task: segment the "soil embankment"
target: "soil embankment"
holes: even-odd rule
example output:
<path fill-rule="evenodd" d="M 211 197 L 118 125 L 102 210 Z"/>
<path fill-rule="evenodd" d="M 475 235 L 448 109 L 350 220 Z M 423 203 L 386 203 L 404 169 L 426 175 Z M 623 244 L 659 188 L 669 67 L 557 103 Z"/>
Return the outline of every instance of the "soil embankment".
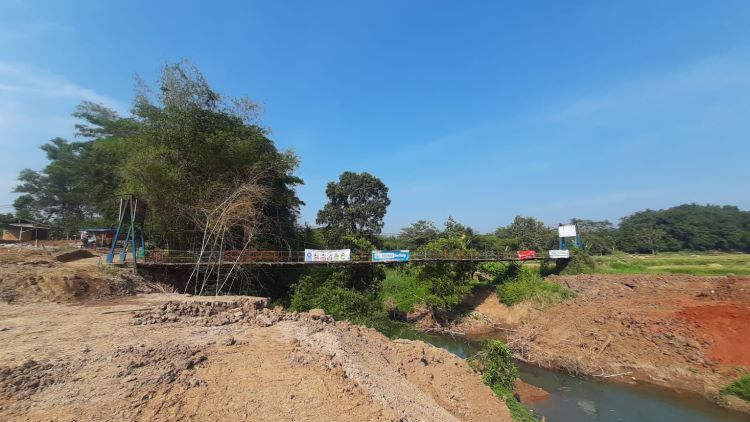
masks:
<path fill-rule="evenodd" d="M 405 340 L 391 341 L 374 330 L 333 320 L 322 312 L 298 313 L 268 308 L 267 299 L 244 297 L 188 297 L 171 293 L 116 297 L 137 292 L 133 289 L 110 289 L 108 285 L 143 286 L 140 279 L 121 281 L 121 274 L 108 275 L 93 266 L 36 259 L 9 263 L 0 269 L 0 287 L 6 294 L 0 312 L 0 420 L 275 420 L 348 421 L 353 420 L 510 421 L 508 409 L 461 358 L 422 342 Z"/>
<path fill-rule="evenodd" d="M 483 312 L 484 318 L 492 321 L 483 327 L 514 325 L 503 334 L 518 358 L 549 368 L 621 382 L 644 382 L 681 390 L 693 391 L 715 399 L 719 390 L 750 368 L 750 277 L 640 276 L 581 275 L 550 277 L 551 281 L 576 291 L 577 297 L 543 310 L 507 308 L 497 312 Z M 747 404 L 729 397 L 733 407 L 749 411 Z M 508 321 L 503 314 L 513 315 L 516 311 L 524 314 L 519 321 Z M 472 315 L 456 323 L 457 328 L 467 324 L 466 319 Z M 488 295 L 485 301 L 495 301 Z"/>

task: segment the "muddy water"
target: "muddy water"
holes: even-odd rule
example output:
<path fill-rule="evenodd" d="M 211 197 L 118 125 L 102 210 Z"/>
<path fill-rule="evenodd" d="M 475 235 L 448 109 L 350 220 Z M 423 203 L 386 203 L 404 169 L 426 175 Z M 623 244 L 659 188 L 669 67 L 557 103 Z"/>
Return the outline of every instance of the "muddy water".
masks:
<path fill-rule="evenodd" d="M 699 396 L 692 394 L 681 394 L 664 389 L 647 385 L 627 386 L 606 383 L 588 379 L 575 377 L 565 374 L 519 363 L 520 378 L 526 382 L 542 388 L 551 394 L 549 399 L 529 406 L 537 415 L 545 416 L 548 422 L 623 421 L 641 422 L 660 421 L 703 422 L 716 421 L 737 422 L 750 420 L 750 416 L 722 408 Z M 469 357 L 481 349 L 481 339 L 456 338 L 414 333 L 403 337 L 423 340 L 464 358 Z"/>

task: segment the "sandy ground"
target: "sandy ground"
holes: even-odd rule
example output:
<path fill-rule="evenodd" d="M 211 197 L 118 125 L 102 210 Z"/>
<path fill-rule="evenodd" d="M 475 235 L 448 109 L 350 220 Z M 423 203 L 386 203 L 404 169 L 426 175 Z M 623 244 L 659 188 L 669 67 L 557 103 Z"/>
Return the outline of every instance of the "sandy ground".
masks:
<path fill-rule="evenodd" d="M 750 411 L 747 403 L 733 397 L 718 397 L 719 390 L 750 369 L 750 277 L 716 277 L 632 275 L 582 275 L 553 277 L 549 280 L 574 290 L 578 297 L 545 309 L 537 309 L 527 304 L 508 307 L 500 303 L 494 294 L 477 295 L 475 312 L 453 324 L 451 329 L 472 334 L 486 333 L 499 328 L 518 358 L 543 366 L 618 382 L 644 382 L 681 390 L 693 391 L 741 410 Z"/>
<path fill-rule="evenodd" d="M 121 297 L 149 287 L 138 277 L 123 281 L 120 274 L 108 274 L 91 263 L 58 263 L 37 257 L 32 260 L 5 262 L 0 267 L 0 288 L 7 303 L 0 304 L 0 420 L 270 420 L 297 421 L 510 421 L 508 409 L 461 358 L 422 342 L 402 340 L 392 341 L 373 330 L 333 320 L 320 311 L 299 314 L 268 308 L 266 299 L 245 297 L 205 298 L 162 293 Z"/>

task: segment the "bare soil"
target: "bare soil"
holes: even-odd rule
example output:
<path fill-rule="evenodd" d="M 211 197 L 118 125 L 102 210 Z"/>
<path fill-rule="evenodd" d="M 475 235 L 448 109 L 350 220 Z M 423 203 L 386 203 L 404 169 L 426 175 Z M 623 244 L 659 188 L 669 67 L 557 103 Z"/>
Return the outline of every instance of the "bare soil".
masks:
<path fill-rule="evenodd" d="M 319 310 L 296 314 L 279 308 L 269 309 L 267 299 L 247 297 L 192 297 L 168 293 L 130 295 L 155 284 L 126 273 L 109 274 L 85 259 L 62 264 L 41 254 L 0 265 L 0 286 L 7 300 L 0 307 L 0 420 L 194 420 L 371 421 L 510 421 L 509 412 L 465 361 L 445 351 L 419 341 L 390 340 L 372 329 L 336 321 Z"/>
<path fill-rule="evenodd" d="M 520 359 L 547 367 L 620 382 L 645 382 L 675 389 L 692 391 L 720 401 L 728 400 L 718 396 L 719 390 L 750 369 L 750 277 L 708 277 L 682 276 L 581 275 L 552 277 L 548 279 L 575 291 L 577 297 L 546 309 L 517 309 L 524 315 L 519 322 L 509 320 L 502 315 L 506 310 L 489 314 L 493 326 L 507 326 L 510 321 L 513 328 L 505 332 L 509 344 Z M 733 407 L 748 411 L 746 402 L 731 400 Z M 515 306 L 506 311 L 512 316 Z"/>

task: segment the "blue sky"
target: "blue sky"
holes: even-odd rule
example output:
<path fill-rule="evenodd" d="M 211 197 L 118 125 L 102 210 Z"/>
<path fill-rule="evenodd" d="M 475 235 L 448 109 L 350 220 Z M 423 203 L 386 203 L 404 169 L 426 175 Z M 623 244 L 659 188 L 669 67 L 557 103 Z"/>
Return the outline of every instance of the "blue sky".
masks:
<path fill-rule="evenodd" d="M 535 216 L 552 225 L 572 217 L 613 220 L 643 208 L 663 208 L 687 202 L 731 204 L 750 210 L 750 1 L 511 2 L 402 1 L 278 2 L 44 1 L 0 0 L 0 213 L 9 211 L 18 172 L 23 167 L 40 168 L 46 163 L 38 146 L 56 136 L 71 137 L 74 122 L 70 114 L 81 100 L 100 101 L 127 114 L 132 100 L 135 73 L 154 82 L 163 63 L 187 58 L 200 68 L 217 91 L 233 96 L 249 96 L 264 107 L 263 119 L 278 146 L 294 150 L 302 160 L 298 173 L 306 182 L 298 193 L 306 203 L 301 220 L 313 223 L 318 209 L 325 203 L 324 186 L 345 170 L 372 172 L 389 186 L 391 201 L 384 229 L 389 233 L 421 218 L 441 224 L 449 215 L 484 232 L 509 223 L 516 214 Z"/>

